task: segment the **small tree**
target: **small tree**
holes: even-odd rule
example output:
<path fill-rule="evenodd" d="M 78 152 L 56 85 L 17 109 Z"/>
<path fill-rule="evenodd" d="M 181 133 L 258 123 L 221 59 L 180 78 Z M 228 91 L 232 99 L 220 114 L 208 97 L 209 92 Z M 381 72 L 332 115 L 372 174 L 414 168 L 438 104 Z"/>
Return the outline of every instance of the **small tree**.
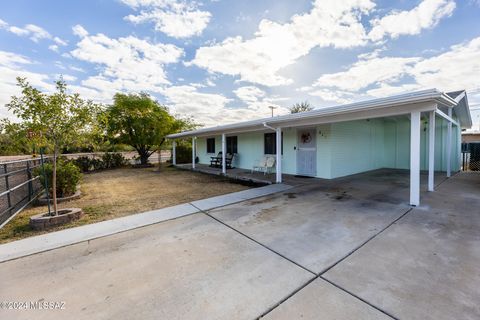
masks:
<path fill-rule="evenodd" d="M 190 123 L 182 119 L 178 119 L 171 115 L 167 107 L 161 105 L 146 93 L 134 94 L 127 94 L 117 93 L 114 97 L 114 103 L 107 110 L 108 133 L 114 143 L 126 144 L 131 146 L 138 152 L 141 164 L 146 165 L 150 156 L 161 148 L 168 134 L 178 131 Z"/>
<path fill-rule="evenodd" d="M 295 113 L 297 113 L 309 111 L 313 110 L 313 107 L 306 101 L 298 103 L 295 104 L 291 107 L 289 109 L 292 114 Z"/>
<path fill-rule="evenodd" d="M 56 92 L 49 94 L 44 93 L 33 87 L 23 78 L 17 78 L 18 84 L 22 91 L 20 96 L 13 96 L 11 101 L 7 106 L 14 114 L 23 121 L 22 125 L 35 133 L 35 138 L 39 144 L 47 144 L 53 151 L 52 191 L 53 201 L 53 209 L 52 216 L 57 214 L 56 180 L 57 158 L 60 150 L 86 131 L 97 106 L 90 101 L 85 101 L 80 98 L 78 94 L 68 94 L 66 84 L 61 77 L 56 83 Z"/>

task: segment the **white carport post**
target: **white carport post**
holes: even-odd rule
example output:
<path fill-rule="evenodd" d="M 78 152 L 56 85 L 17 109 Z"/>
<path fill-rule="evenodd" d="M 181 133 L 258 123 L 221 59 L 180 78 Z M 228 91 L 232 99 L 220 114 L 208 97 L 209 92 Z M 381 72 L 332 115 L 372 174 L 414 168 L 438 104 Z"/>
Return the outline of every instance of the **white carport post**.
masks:
<path fill-rule="evenodd" d="M 447 177 L 450 177 L 451 175 L 451 159 L 452 139 L 452 123 L 450 120 L 447 125 L 447 172 Z M 448 111 L 448 115 L 450 118 L 451 120 L 452 116 L 452 108 L 449 108 Z"/>
<path fill-rule="evenodd" d="M 176 165 L 176 140 L 173 140 L 172 145 L 172 164 L 175 165 Z"/>
<path fill-rule="evenodd" d="M 410 205 L 414 206 L 418 206 L 420 202 L 420 122 L 420 111 L 412 111 L 411 114 L 410 151 Z"/>
<path fill-rule="evenodd" d="M 282 131 L 280 127 L 279 127 L 275 129 L 276 133 L 276 183 L 282 183 L 282 152 L 281 147 L 282 149 L 281 141 Z"/>
<path fill-rule="evenodd" d="M 195 169 L 195 160 L 196 152 L 195 147 L 196 137 L 192 137 L 192 169 Z"/>
<path fill-rule="evenodd" d="M 222 134 L 222 174 L 226 175 L 226 135 L 224 134 Z"/>
<path fill-rule="evenodd" d="M 428 191 L 434 191 L 434 177 L 435 147 L 435 115 L 436 117 L 435 111 L 431 111 L 429 114 L 429 140 L 428 138 L 429 143 L 428 160 L 429 158 L 428 171 Z"/>

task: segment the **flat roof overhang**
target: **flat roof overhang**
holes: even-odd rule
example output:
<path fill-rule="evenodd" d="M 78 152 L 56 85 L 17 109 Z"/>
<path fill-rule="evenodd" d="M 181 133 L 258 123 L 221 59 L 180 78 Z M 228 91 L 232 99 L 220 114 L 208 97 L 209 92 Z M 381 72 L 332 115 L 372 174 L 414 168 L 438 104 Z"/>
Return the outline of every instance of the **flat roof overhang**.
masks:
<path fill-rule="evenodd" d="M 429 111 L 436 111 L 439 106 L 450 108 L 455 107 L 459 102 L 445 94 L 435 89 L 431 89 L 399 95 L 349 104 L 318 109 L 306 112 L 285 115 L 248 121 L 213 127 L 205 128 L 168 135 L 167 138 L 172 139 L 192 137 L 202 137 L 223 134 L 228 134 L 266 130 L 266 126 L 273 128 L 279 128 L 298 127 L 355 120 L 394 116 L 408 114 L 414 111 L 426 112 Z"/>

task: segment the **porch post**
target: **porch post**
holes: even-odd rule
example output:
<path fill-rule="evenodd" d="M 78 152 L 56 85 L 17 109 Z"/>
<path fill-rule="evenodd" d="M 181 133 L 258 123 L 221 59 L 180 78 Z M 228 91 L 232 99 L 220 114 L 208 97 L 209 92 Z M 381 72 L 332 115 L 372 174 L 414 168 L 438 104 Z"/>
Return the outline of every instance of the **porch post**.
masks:
<path fill-rule="evenodd" d="M 282 183 L 282 150 L 281 139 L 282 131 L 280 127 L 276 128 L 276 183 Z"/>
<path fill-rule="evenodd" d="M 195 143 L 196 137 L 192 137 L 192 169 L 195 169 L 195 157 L 196 159 L 195 154 L 196 156 Z"/>
<path fill-rule="evenodd" d="M 449 120 L 447 127 L 447 177 L 450 177 L 451 175 L 451 159 L 452 139 L 452 124 Z M 452 108 L 449 108 L 448 111 L 448 115 L 451 119 L 452 115 Z"/>
<path fill-rule="evenodd" d="M 226 136 L 223 132 L 222 137 L 222 174 L 226 175 Z"/>
<path fill-rule="evenodd" d="M 175 165 L 176 165 L 176 140 L 173 140 L 172 147 L 172 164 Z"/>
<path fill-rule="evenodd" d="M 414 206 L 418 206 L 420 203 L 420 111 L 415 111 L 411 113 L 410 151 L 410 205 Z"/>
<path fill-rule="evenodd" d="M 429 114 L 429 140 L 428 138 L 429 144 L 429 148 L 428 157 L 429 161 L 428 182 L 428 191 L 434 191 L 434 173 L 435 151 L 435 111 L 431 111 Z"/>

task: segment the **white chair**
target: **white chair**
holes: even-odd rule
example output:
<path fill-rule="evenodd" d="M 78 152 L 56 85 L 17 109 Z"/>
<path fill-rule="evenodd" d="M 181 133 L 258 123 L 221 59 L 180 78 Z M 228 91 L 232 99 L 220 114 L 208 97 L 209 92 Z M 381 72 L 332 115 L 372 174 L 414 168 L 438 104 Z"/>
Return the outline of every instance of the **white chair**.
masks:
<path fill-rule="evenodd" d="M 253 167 L 252 168 L 251 173 L 253 174 L 254 171 L 263 172 L 265 176 L 267 174 L 272 173 L 275 166 L 276 161 L 275 156 L 263 156 L 262 160 L 257 160 Z"/>

